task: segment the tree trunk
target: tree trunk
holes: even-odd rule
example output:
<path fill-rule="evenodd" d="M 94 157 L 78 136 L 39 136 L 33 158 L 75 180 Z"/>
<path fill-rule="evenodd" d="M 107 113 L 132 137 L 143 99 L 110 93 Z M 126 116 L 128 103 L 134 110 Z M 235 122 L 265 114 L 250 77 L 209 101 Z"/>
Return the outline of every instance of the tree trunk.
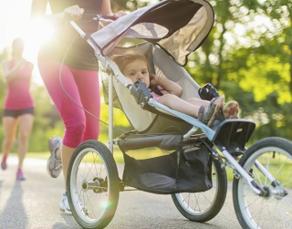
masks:
<path fill-rule="evenodd" d="M 203 67 L 204 81 L 208 82 L 212 82 L 212 67 L 210 62 L 210 58 L 209 58 L 211 51 L 211 43 L 214 40 L 212 40 L 209 35 L 204 43 L 204 45 L 202 47 L 202 51 L 205 55 L 206 59 Z M 211 41 L 209 40 L 211 39 Z"/>
<path fill-rule="evenodd" d="M 290 74 L 290 80 L 289 84 L 290 92 L 290 97 L 291 101 L 290 101 L 292 104 L 292 42 L 290 38 L 290 44 L 288 44 L 289 46 L 290 52 L 289 56 L 290 56 L 289 60 Z M 289 9 L 290 25 L 291 26 L 292 26 L 292 9 Z M 292 30 L 291 28 L 290 29 Z"/>
<path fill-rule="evenodd" d="M 222 24 L 222 33 L 220 35 L 219 40 L 220 44 L 218 52 L 218 71 L 217 78 L 215 86 L 218 88 L 220 87 L 220 84 L 223 77 L 223 73 L 224 73 L 222 65 L 223 65 L 223 57 L 222 53 L 224 48 L 225 43 L 224 39 L 224 35 L 226 31 L 226 26 L 224 21 Z"/>

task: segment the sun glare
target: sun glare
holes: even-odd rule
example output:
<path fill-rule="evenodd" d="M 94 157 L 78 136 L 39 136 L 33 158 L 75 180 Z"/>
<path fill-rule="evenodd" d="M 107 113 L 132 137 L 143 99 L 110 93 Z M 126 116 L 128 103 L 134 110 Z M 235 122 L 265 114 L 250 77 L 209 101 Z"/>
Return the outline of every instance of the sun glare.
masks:
<path fill-rule="evenodd" d="M 23 38 L 25 45 L 24 53 L 24 57 L 29 60 L 35 65 L 33 66 L 37 66 L 37 55 L 40 48 L 42 44 L 49 42 L 52 38 L 53 40 L 54 34 L 55 32 L 54 27 L 50 21 L 46 20 L 43 18 L 35 18 L 27 23 L 27 26 L 24 32 L 21 36 Z M 37 67 L 34 67 L 34 73 L 33 71 L 34 78 L 34 82 L 39 85 L 42 84 L 42 81 Z"/>
<path fill-rule="evenodd" d="M 23 1 L 15 0 L 7 0 L 5 1 L 1 1 L 0 6 L 0 25 L 1 29 L 0 44 L 0 50 L 6 48 L 10 46 L 13 39 L 17 37 L 23 38 L 25 42 L 25 51 L 24 55 L 32 61 L 40 45 L 52 38 L 53 34 L 53 26 L 49 22 L 42 17 L 31 19 L 30 15 L 31 11 L 31 0 L 21 0 Z"/>
<path fill-rule="evenodd" d="M 39 49 L 42 44 L 48 41 L 53 38 L 54 34 L 54 29 L 53 25 L 43 18 L 36 18 L 32 20 L 30 16 L 31 12 L 31 0 L 0 0 L 0 52 L 6 49 L 9 51 L 13 40 L 18 37 L 22 37 L 25 43 L 24 56 L 27 60 L 31 61 L 34 65 L 33 81 L 40 85 L 41 81 L 39 74 L 37 67 L 37 54 Z M 48 7 L 47 12 L 50 12 Z"/>
<path fill-rule="evenodd" d="M 36 59 L 36 56 L 39 49 L 41 45 L 51 40 L 54 36 L 54 28 L 52 24 L 48 21 L 44 19 L 40 18 L 36 18 L 28 23 L 27 30 L 26 28 L 25 32 L 22 37 L 24 39 L 25 45 L 24 56 L 32 60 Z"/>

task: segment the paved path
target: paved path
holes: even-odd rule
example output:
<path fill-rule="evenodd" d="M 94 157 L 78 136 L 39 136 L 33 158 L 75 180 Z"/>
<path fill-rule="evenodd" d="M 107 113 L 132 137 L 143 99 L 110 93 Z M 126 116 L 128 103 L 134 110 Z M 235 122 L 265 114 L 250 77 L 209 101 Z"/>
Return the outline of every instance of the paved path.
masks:
<path fill-rule="evenodd" d="M 46 162 L 43 160 L 30 159 L 26 160 L 25 169 L 27 180 L 23 182 L 15 182 L 16 162 L 16 158 L 9 158 L 9 168 L 5 171 L 0 171 L 0 229 L 74 229 L 80 228 L 71 216 L 60 214 L 58 207 L 58 203 L 61 195 L 64 190 L 63 180 L 61 177 L 57 179 L 50 178 L 46 172 Z M 230 193 L 228 193 L 227 200 L 221 212 L 212 220 L 205 224 L 194 223 L 187 220 L 177 211 L 170 197 L 166 195 L 157 195 L 136 191 L 134 192 L 127 192 L 121 193 L 118 208 L 114 218 L 107 228 L 112 229 L 160 229 L 164 228 L 201 229 L 236 229 L 240 227 L 235 217 Z"/>

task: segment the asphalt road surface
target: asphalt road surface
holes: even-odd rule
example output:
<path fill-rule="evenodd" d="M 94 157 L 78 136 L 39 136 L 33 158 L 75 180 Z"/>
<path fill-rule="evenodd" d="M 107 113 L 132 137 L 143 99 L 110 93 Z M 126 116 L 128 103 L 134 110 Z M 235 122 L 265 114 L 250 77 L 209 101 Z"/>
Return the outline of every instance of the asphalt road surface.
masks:
<path fill-rule="evenodd" d="M 0 229 L 71 229 L 80 228 L 72 216 L 60 213 L 59 208 L 59 201 L 64 189 L 64 183 L 62 177 L 56 179 L 50 178 L 46 171 L 46 161 L 34 159 L 26 159 L 24 169 L 27 180 L 23 182 L 19 182 L 15 181 L 16 161 L 16 157 L 10 157 L 8 163 L 9 168 L 5 171 L 0 170 Z M 232 229 L 241 228 L 236 219 L 231 199 L 229 192 L 224 206 L 220 213 L 212 220 L 207 223 L 203 224 L 191 222 L 185 219 L 178 211 L 174 205 L 169 195 L 158 195 L 138 191 L 121 193 L 118 208 L 112 221 L 107 228 L 112 229 L 154 229 L 171 228 L 176 229 L 180 228 L 185 229 Z"/>

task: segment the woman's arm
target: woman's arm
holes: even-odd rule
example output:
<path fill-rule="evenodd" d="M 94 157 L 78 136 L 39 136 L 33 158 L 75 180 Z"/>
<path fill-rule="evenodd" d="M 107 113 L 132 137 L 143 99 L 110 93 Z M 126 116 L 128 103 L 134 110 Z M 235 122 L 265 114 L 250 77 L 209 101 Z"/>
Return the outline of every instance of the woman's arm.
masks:
<path fill-rule="evenodd" d="M 111 0 L 102 0 L 101 7 L 101 13 L 102 15 L 106 15 L 110 16 L 113 15 L 113 14 L 111 6 Z"/>
<path fill-rule="evenodd" d="M 81 18 L 84 12 L 84 9 L 79 7 L 78 5 L 72 5 L 74 6 L 70 6 L 64 9 L 64 11 L 50 16 L 46 16 L 51 20 L 56 23 L 61 23 L 65 21 L 65 19 L 70 20 L 77 20 Z M 45 14 L 46 7 L 48 2 L 47 0 L 32 0 L 31 15 L 31 17 L 35 17 L 42 16 Z"/>
<path fill-rule="evenodd" d="M 153 76 L 153 80 L 151 80 L 152 85 L 153 84 L 159 85 L 168 92 L 168 93 L 173 94 L 177 96 L 181 96 L 182 92 L 182 87 L 174 81 L 170 80 L 164 76 L 160 75 L 159 76 L 155 75 Z"/>
<path fill-rule="evenodd" d="M 34 17 L 41 16 L 45 14 L 46 7 L 48 2 L 47 0 L 32 0 L 31 11 L 31 16 Z"/>
<path fill-rule="evenodd" d="M 48 0 L 32 0 L 31 9 L 31 17 L 34 18 L 40 17 L 44 15 L 46 11 L 47 3 L 48 5 Z M 62 12 L 57 14 L 56 14 L 52 16 L 48 16 L 46 17 L 54 22 L 62 22 L 64 18 L 64 13 Z"/>
<path fill-rule="evenodd" d="M 7 62 L 3 64 L 3 71 L 4 77 L 6 81 L 10 81 L 16 78 L 17 76 L 17 74 L 16 74 L 19 69 L 25 64 L 25 61 L 24 60 L 20 60 L 11 68 L 8 63 L 9 62 Z"/>

